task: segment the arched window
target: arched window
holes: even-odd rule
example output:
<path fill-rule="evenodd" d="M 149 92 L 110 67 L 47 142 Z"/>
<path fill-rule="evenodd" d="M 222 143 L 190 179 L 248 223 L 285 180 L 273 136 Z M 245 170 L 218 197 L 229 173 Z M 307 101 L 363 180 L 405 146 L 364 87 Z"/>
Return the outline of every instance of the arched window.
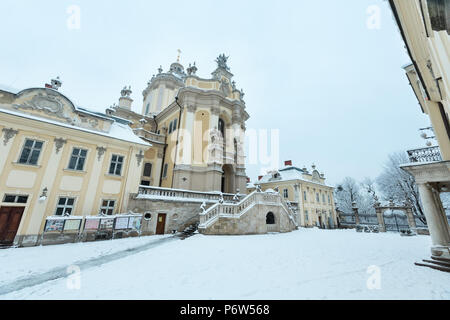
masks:
<path fill-rule="evenodd" d="M 275 224 L 275 217 L 273 213 L 271 212 L 269 212 L 266 216 L 266 224 L 271 225 Z"/>
<path fill-rule="evenodd" d="M 224 136 L 225 138 L 225 123 L 223 119 L 219 118 L 218 127 L 219 132 L 221 132 L 223 138 Z"/>

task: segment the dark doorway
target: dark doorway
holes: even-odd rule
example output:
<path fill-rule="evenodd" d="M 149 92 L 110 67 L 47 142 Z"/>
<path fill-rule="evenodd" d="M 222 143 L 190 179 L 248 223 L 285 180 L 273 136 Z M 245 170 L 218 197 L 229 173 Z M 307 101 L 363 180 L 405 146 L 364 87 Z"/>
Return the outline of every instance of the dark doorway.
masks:
<path fill-rule="evenodd" d="M 165 230 L 166 214 L 158 214 L 156 230 L 156 234 L 158 235 L 162 235 L 165 234 Z"/>
<path fill-rule="evenodd" d="M 25 208 L 23 207 L 0 207 L 0 245 L 12 245 L 21 221 L 22 216 Z"/>
<path fill-rule="evenodd" d="M 273 213 L 271 212 L 269 212 L 266 216 L 266 224 L 271 225 L 275 224 L 275 217 Z"/>
<path fill-rule="evenodd" d="M 221 191 L 224 193 L 235 193 L 236 191 L 234 185 L 235 181 L 235 175 L 234 170 L 232 165 L 226 164 L 222 166 L 223 175 L 222 173 L 221 187 Z"/>

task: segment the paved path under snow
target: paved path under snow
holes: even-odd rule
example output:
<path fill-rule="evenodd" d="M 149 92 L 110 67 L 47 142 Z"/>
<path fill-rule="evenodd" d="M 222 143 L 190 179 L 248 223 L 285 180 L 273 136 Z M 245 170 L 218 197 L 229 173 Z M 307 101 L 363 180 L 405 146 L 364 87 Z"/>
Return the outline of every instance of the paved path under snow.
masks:
<path fill-rule="evenodd" d="M 115 260 L 124 258 L 161 245 L 168 242 L 176 240 L 180 240 L 180 237 L 174 236 L 156 240 L 146 244 L 130 248 L 113 253 L 85 260 L 72 263 L 82 270 L 84 270 L 111 262 Z M 0 286 L 0 295 L 3 295 L 30 287 L 32 287 L 50 281 L 68 277 L 67 265 L 63 267 L 58 267 L 43 273 L 31 276 L 21 278 L 10 283 Z"/>
<path fill-rule="evenodd" d="M 292 233 L 244 236 L 212 236 L 196 235 L 183 241 L 161 240 L 157 238 L 122 240 L 85 244 L 25 249 L 0 253 L 0 265 L 5 276 L 0 273 L 0 285 L 7 288 L 0 291 L 0 299 L 161 299 L 190 300 L 204 299 L 227 300 L 306 299 L 450 299 L 450 278 L 447 273 L 415 266 L 414 262 L 429 257 L 431 241 L 429 236 L 402 237 L 395 233 L 382 233 L 376 234 L 358 233 L 353 230 L 333 230 L 301 229 Z M 71 288 L 65 268 L 75 261 L 85 261 L 80 264 L 79 287 Z M 38 271 L 33 269 L 36 277 L 19 278 L 29 274 L 33 264 L 39 265 Z M 96 252 L 101 246 L 102 254 L 86 255 L 90 251 Z M 5 286 L 4 279 L 13 282 Z M 379 279 L 378 283 L 370 280 L 375 278 Z"/>

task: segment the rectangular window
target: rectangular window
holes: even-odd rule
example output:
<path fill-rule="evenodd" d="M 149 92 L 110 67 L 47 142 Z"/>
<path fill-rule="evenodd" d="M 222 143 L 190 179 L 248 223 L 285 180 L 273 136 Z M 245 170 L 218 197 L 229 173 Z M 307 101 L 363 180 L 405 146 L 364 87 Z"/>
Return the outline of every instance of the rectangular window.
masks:
<path fill-rule="evenodd" d="M 100 213 L 107 215 L 113 215 L 115 206 L 115 200 L 103 200 L 102 203 L 100 210 Z"/>
<path fill-rule="evenodd" d="M 28 196 L 20 195 L 14 195 L 6 194 L 4 197 L 3 202 L 6 203 L 15 203 L 26 204 L 28 199 Z"/>
<path fill-rule="evenodd" d="M 56 216 L 71 215 L 73 210 L 75 199 L 75 198 L 64 197 L 60 197 L 57 205 L 55 214 Z"/>
<path fill-rule="evenodd" d="M 72 152 L 71 158 L 69 164 L 68 169 L 72 170 L 83 171 L 86 158 L 87 154 L 87 150 L 78 148 L 74 148 Z"/>
<path fill-rule="evenodd" d="M 320 201 L 319 197 L 319 193 L 316 193 L 316 202 L 319 203 Z"/>
<path fill-rule="evenodd" d="M 322 202 L 325 204 L 326 203 L 325 198 L 325 194 L 322 194 Z"/>
<path fill-rule="evenodd" d="M 142 186 L 150 186 L 150 181 L 142 180 L 141 183 Z"/>
<path fill-rule="evenodd" d="M 123 165 L 124 157 L 119 155 L 112 155 L 110 167 L 109 172 L 109 174 L 114 175 L 120 176 L 121 174 L 122 167 Z"/>
<path fill-rule="evenodd" d="M 164 164 L 163 170 L 163 174 L 162 177 L 165 178 L 167 177 L 168 168 L 168 164 L 166 164 L 168 163 Z"/>
<path fill-rule="evenodd" d="M 329 194 L 328 197 L 328 204 L 331 204 L 331 199 Z"/>
<path fill-rule="evenodd" d="M 144 177 L 151 177 L 152 169 L 152 163 L 145 163 L 143 174 Z"/>
<path fill-rule="evenodd" d="M 283 191 L 283 195 L 286 200 L 289 196 L 288 191 L 288 189 L 284 189 Z"/>
<path fill-rule="evenodd" d="M 19 159 L 19 163 L 22 164 L 37 165 L 38 160 L 43 146 L 43 142 L 29 139 L 26 139 L 25 142 L 24 146 L 22 150 L 21 155 Z"/>
<path fill-rule="evenodd" d="M 309 219 L 308 214 L 308 210 L 305 210 L 305 222 L 308 222 Z"/>
<path fill-rule="evenodd" d="M 173 126 L 172 131 L 176 131 L 177 129 L 177 119 L 174 119 L 173 122 Z"/>
<path fill-rule="evenodd" d="M 307 201 L 307 192 L 306 191 L 302 192 L 304 193 L 304 201 Z"/>

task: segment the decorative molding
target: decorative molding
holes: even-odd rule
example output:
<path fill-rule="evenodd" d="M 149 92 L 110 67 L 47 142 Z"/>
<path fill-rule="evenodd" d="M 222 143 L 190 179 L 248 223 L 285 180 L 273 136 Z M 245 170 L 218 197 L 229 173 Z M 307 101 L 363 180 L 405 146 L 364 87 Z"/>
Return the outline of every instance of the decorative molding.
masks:
<path fill-rule="evenodd" d="M 54 139 L 56 150 L 56 154 L 58 154 L 63 146 L 67 143 L 67 140 L 66 140 L 62 138 L 56 138 Z"/>
<path fill-rule="evenodd" d="M 141 149 L 138 154 L 136 154 L 137 161 L 138 167 L 141 165 L 142 161 L 144 158 L 145 157 L 143 152 Z"/>
<path fill-rule="evenodd" d="M 195 113 L 197 109 L 198 108 L 194 105 L 188 105 L 187 107 L 187 111 L 193 113 Z"/>
<path fill-rule="evenodd" d="M 47 114 L 63 119 L 68 123 L 72 123 L 72 118 L 64 112 L 64 105 L 56 95 L 57 94 L 51 94 L 47 92 L 45 93 L 39 92 L 37 95 L 33 96 L 31 100 L 20 104 L 13 104 L 14 109 L 27 109 L 41 111 L 45 112 Z"/>
<path fill-rule="evenodd" d="M 163 149 L 159 148 L 161 149 L 158 149 L 157 154 L 157 158 L 162 159 L 164 155 L 164 153 Z"/>
<path fill-rule="evenodd" d="M 104 155 L 107 149 L 104 147 L 98 147 L 96 148 L 98 157 L 98 161 L 100 161 L 102 156 Z"/>
<path fill-rule="evenodd" d="M 17 133 L 18 135 L 18 130 L 14 130 L 13 128 L 6 129 L 8 128 L 4 128 L 2 131 L 4 132 L 4 146 L 6 146 L 8 144 L 9 140 L 13 138 Z"/>
<path fill-rule="evenodd" d="M 215 116 L 219 116 L 220 114 L 220 108 L 218 107 L 212 107 L 211 110 L 211 114 Z"/>

